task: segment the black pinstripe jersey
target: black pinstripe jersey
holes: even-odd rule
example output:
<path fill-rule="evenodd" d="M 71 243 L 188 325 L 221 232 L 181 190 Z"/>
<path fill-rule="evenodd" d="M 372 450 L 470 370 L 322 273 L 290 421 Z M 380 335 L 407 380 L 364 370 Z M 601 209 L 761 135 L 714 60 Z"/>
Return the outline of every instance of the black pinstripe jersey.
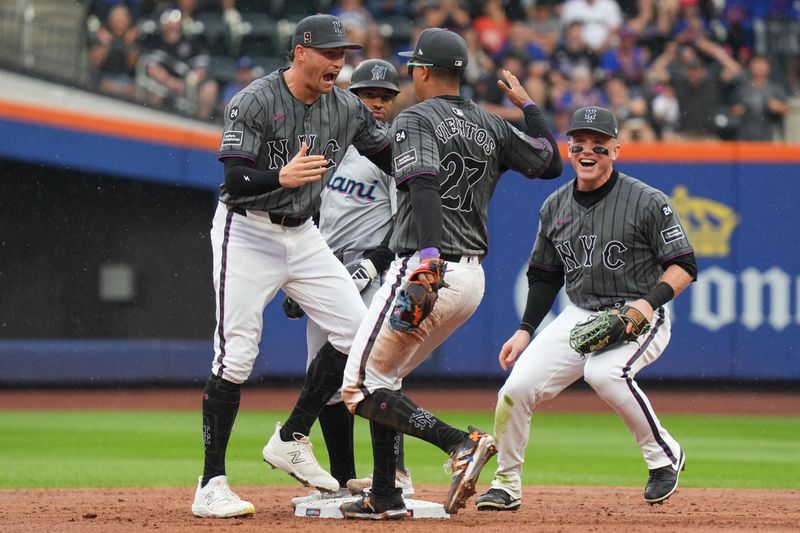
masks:
<path fill-rule="evenodd" d="M 395 218 L 395 227 L 390 246 L 396 252 L 419 250 L 418 233 L 412 217 L 412 205 L 406 182 L 421 174 L 434 174 L 438 176 L 443 209 L 443 229 L 440 250 L 443 255 L 485 255 L 488 251 L 487 219 L 489 202 L 501 175 L 506 169 L 514 169 L 531 178 L 539 176 L 549 164 L 553 154 L 553 147 L 543 139 L 532 139 L 504 120 L 466 99 L 455 96 L 440 96 L 419 103 L 401 113 L 392 124 L 393 167 L 398 190 L 398 211 Z"/>
<path fill-rule="evenodd" d="M 319 209 L 321 191 L 334 173 L 333 168 L 341 162 L 350 144 L 354 145 L 364 156 L 378 151 L 388 144 L 388 129 L 377 121 L 365 105 L 353 94 L 335 87 L 331 93 L 322 94 L 312 105 L 306 105 L 291 94 L 280 69 L 254 81 L 232 98 L 227 106 L 219 158 L 234 156 L 247 158 L 255 161 L 257 170 L 279 169 L 288 163 L 298 152 L 303 141 L 308 145 L 308 155 L 321 154 L 328 158 L 329 169 L 321 179 L 293 189 L 281 188 L 261 195 L 242 197 L 230 195 L 222 184 L 221 201 L 228 205 L 297 217 L 310 216 Z"/>
<path fill-rule="evenodd" d="M 694 252 L 685 231 L 667 196 L 660 191 L 632 177 L 619 173 L 616 182 L 608 193 L 591 207 L 584 208 L 573 197 L 574 180 L 558 189 L 546 199 L 540 211 L 539 227 L 530 260 L 532 266 L 543 270 L 564 272 L 567 294 L 574 305 L 589 309 L 611 305 L 620 301 L 640 298 L 655 287 L 663 271 L 661 265 L 673 258 Z"/>

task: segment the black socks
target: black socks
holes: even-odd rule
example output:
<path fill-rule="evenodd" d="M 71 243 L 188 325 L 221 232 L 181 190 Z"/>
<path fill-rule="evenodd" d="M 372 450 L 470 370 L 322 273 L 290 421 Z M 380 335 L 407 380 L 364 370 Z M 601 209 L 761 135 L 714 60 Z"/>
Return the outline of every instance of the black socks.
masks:
<path fill-rule="evenodd" d="M 229 439 L 240 403 L 240 397 L 241 385 L 224 380 L 220 377 L 211 375 L 208 380 L 204 392 L 202 405 L 203 417 L 203 431 L 202 435 L 204 446 L 204 471 L 201 485 L 205 486 L 211 478 L 225 474 L 225 458 Z"/>
<path fill-rule="evenodd" d="M 330 461 L 330 473 L 339 483 L 340 487 L 345 487 L 348 480 L 356 478 L 353 444 L 353 430 L 354 418 L 343 402 L 325 406 L 319 416 L 319 421 L 327 449 Z"/>
<path fill-rule="evenodd" d="M 426 410 L 418 406 L 407 397 L 398 392 L 387 389 L 378 389 L 368 396 L 357 406 L 356 414 L 404 434 L 420 438 L 438 447 L 449 454 L 469 435 L 465 432 L 450 426 L 437 418 Z"/>
<path fill-rule="evenodd" d="M 313 425 L 327 403 L 339 389 L 342 385 L 344 370 L 346 365 L 347 355 L 336 350 L 330 343 L 326 342 L 308 367 L 304 386 L 292 412 L 286 422 L 280 430 L 280 437 L 285 442 L 291 441 L 294 432 L 308 436 Z"/>

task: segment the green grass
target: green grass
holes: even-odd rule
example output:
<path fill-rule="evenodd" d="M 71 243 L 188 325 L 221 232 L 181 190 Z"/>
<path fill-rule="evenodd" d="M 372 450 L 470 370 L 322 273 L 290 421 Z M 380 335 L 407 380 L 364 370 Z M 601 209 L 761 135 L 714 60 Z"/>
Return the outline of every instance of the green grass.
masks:
<path fill-rule="evenodd" d="M 191 486 L 202 469 L 202 451 L 199 413 L 186 412 L 30 411 L 0 411 L 0 488 Z M 725 416 L 662 416 L 662 422 L 682 444 L 688 458 L 682 487 L 707 487 L 800 489 L 800 418 L 733 417 Z M 524 470 L 524 484 L 642 486 L 646 478 L 646 468 L 631 435 L 616 415 L 540 414 L 535 417 Z M 293 479 L 261 462 L 260 450 L 274 429 L 274 422 L 285 418 L 286 412 L 240 412 L 228 451 L 228 473 L 235 485 L 297 484 Z M 407 462 L 416 484 L 445 484 L 447 480 L 441 466 L 447 458 L 439 449 L 417 439 L 406 438 Z M 371 472 L 371 454 L 367 423 L 357 420 L 356 453 L 359 476 Z M 443 419 L 460 428 L 470 424 L 491 431 L 492 413 L 443 412 Z M 322 465 L 327 466 L 327 454 L 317 427 L 312 434 L 316 454 Z M 488 484 L 496 464 L 493 459 L 481 476 L 481 483 Z"/>

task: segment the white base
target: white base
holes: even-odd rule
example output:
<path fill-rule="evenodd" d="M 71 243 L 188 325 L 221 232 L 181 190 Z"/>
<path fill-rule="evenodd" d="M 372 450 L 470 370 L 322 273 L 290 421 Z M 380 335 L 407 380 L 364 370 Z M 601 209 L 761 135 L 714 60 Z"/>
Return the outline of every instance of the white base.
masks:
<path fill-rule="evenodd" d="M 359 500 L 362 496 L 351 496 L 353 497 L 337 498 L 311 502 L 298 505 L 295 509 L 295 516 L 300 517 L 316 518 L 345 519 L 339 509 L 342 503 Z M 436 518 L 448 518 L 451 516 L 444 511 L 442 504 L 427 501 L 411 499 L 405 499 L 405 504 L 408 511 L 408 519 Z"/>

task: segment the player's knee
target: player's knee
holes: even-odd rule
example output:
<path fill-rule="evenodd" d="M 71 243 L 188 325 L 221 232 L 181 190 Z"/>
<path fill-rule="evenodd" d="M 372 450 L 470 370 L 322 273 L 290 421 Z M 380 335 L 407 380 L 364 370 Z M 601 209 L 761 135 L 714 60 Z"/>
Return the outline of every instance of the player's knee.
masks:
<path fill-rule="evenodd" d="M 532 408 L 536 402 L 536 396 L 535 391 L 531 388 L 530 384 L 526 384 L 521 382 L 508 380 L 503 386 L 498 393 L 498 408 L 516 407 L 523 406 L 527 408 Z"/>
<path fill-rule="evenodd" d="M 607 389 L 607 386 L 616 381 L 622 379 L 620 373 L 608 367 L 601 365 L 589 365 L 587 364 L 584 369 L 584 381 L 597 392 L 602 394 L 602 391 Z"/>

